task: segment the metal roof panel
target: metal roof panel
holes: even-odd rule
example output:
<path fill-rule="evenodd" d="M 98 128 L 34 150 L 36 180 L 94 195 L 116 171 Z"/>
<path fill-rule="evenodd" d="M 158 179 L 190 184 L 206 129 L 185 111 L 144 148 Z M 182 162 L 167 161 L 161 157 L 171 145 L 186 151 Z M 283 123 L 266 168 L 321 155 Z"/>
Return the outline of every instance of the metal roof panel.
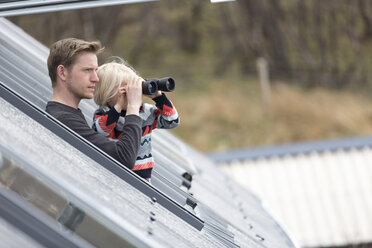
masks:
<path fill-rule="evenodd" d="M 98 219 L 105 225 L 122 236 L 140 246 L 144 244 L 151 246 L 171 246 L 176 243 L 181 247 L 213 247 L 218 245 L 210 235 L 203 235 L 158 204 L 154 204 L 150 199 L 128 184 L 108 171 L 103 167 L 66 143 L 12 106 L 0 98 L 0 102 L 4 111 L 0 115 L 1 122 L 0 133 L 0 144 L 10 150 L 14 151 L 16 158 L 20 159 L 24 158 L 27 165 L 23 168 L 47 184 L 52 188 L 63 193 L 67 198 L 82 209 Z M 151 212 L 156 214 L 156 222 L 150 220 Z M 146 233 L 151 229 L 151 235 Z M 6 121 L 12 118 L 12 122 Z"/>
<path fill-rule="evenodd" d="M 281 150 L 281 156 L 264 156 L 258 159 L 234 160 L 222 165 L 224 171 L 233 176 L 236 180 L 261 198 L 284 228 L 297 240 L 300 246 L 312 247 L 325 246 L 340 246 L 348 244 L 355 244 L 372 242 L 372 200 L 370 196 L 372 192 L 372 149 L 369 144 L 370 137 L 354 138 L 328 142 L 319 142 L 320 147 L 314 147 L 313 151 L 306 149 L 306 153 L 291 153 L 291 149 L 285 156 L 285 151 Z M 328 148 L 326 144 L 331 144 Z"/>
<path fill-rule="evenodd" d="M 110 6 L 135 3 L 157 1 L 155 0 L 98 0 L 86 1 L 72 0 L 68 1 L 60 0 L 24 0 L 20 1 L 4 1 L 0 2 L 0 16 L 4 17 L 11 16 L 31 14 L 50 12 L 79 9 Z"/>

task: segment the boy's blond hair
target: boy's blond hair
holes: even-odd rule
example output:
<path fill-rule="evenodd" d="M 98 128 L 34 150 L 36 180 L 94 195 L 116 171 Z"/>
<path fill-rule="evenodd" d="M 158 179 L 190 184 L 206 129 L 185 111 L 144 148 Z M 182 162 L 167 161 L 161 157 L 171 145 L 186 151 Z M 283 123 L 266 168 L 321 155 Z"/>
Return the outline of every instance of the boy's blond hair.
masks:
<path fill-rule="evenodd" d="M 67 38 L 58 41 L 53 44 L 50 48 L 50 52 L 48 57 L 47 64 L 49 73 L 52 83 L 52 87 L 54 87 L 56 83 L 57 79 L 57 66 L 62 65 L 68 69 L 70 69 L 74 64 L 77 56 L 82 52 L 91 52 L 96 54 L 100 53 L 103 49 L 99 41 L 90 42 L 74 38 Z"/>
<path fill-rule="evenodd" d="M 118 89 L 122 86 L 122 82 L 126 80 L 129 75 L 137 74 L 134 69 L 130 66 L 121 58 L 115 57 L 115 60 L 104 64 L 99 67 L 97 71 L 97 75 L 99 79 L 99 83 L 95 84 L 94 100 L 97 105 L 102 106 L 108 106 L 108 102 L 117 95 Z"/>

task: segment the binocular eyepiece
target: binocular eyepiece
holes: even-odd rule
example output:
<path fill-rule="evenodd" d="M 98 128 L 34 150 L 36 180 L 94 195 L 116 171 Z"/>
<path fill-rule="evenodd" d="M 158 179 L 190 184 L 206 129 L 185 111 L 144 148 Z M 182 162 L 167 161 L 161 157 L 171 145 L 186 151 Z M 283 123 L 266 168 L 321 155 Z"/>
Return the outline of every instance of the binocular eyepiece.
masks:
<path fill-rule="evenodd" d="M 175 82 L 173 78 L 169 77 L 164 77 L 166 78 L 156 79 L 145 79 L 145 83 L 144 81 L 142 85 L 142 90 L 143 94 L 148 95 L 153 95 L 159 90 L 166 92 L 170 92 L 174 90 L 175 86 Z"/>

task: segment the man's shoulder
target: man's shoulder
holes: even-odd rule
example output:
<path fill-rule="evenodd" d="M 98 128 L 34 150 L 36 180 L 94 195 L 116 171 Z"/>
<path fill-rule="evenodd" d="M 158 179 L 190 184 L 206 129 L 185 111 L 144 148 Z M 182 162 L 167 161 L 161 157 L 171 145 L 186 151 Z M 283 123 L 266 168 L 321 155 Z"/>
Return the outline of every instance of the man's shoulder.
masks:
<path fill-rule="evenodd" d="M 68 117 L 73 115 L 77 115 L 79 114 L 78 110 L 75 109 L 71 107 L 61 103 L 52 101 L 49 101 L 46 106 L 46 112 L 58 119 L 65 118 L 63 117 Z"/>

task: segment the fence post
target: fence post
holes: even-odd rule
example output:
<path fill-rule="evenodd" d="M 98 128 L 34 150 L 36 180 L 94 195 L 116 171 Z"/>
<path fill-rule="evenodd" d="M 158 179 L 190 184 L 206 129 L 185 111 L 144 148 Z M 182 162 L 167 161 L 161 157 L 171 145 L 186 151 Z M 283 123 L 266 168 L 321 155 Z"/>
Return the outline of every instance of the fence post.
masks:
<path fill-rule="evenodd" d="M 257 65 L 261 89 L 262 99 L 265 112 L 266 111 L 270 111 L 271 107 L 271 93 L 269 75 L 268 63 L 266 59 L 262 57 L 261 57 L 257 59 Z"/>

